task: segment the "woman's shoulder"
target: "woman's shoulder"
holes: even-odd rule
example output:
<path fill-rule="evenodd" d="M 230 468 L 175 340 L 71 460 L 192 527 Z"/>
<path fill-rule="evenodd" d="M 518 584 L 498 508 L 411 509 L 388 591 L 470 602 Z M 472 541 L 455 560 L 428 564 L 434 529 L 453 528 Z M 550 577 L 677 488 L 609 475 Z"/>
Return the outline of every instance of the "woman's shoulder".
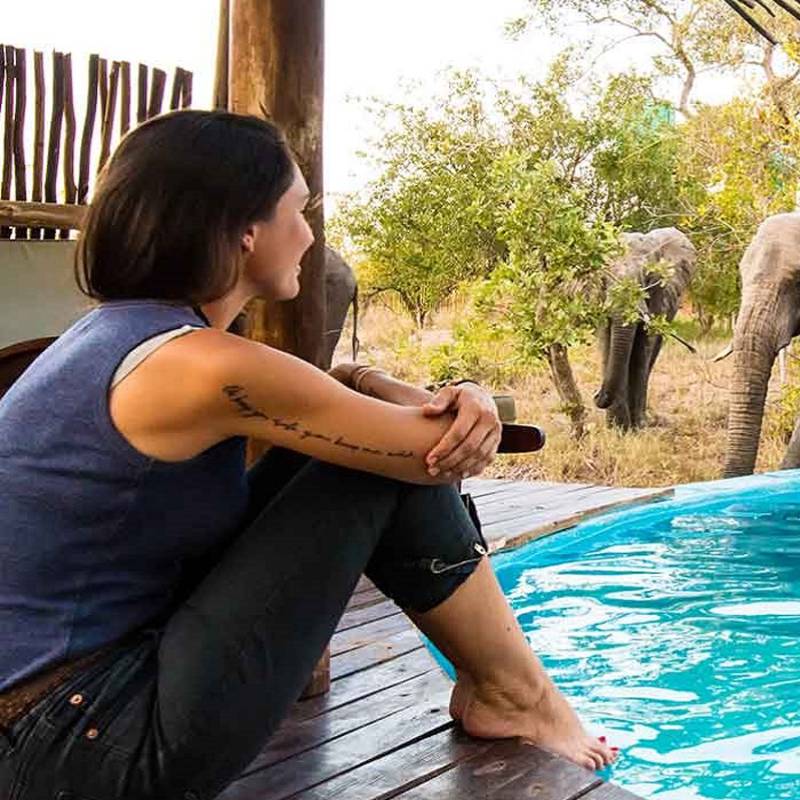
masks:
<path fill-rule="evenodd" d="M 116 427 L 134 448 L 146 455 L 163 461 L 179 461 L 191 458 L 225 438 L 204 415 L 209 396 L 215 391 L 225 368 L 247 359 L 247 355 L 256 343 L 215 328 L 198 328 L 163 343 L 109 392 L 109 412 Z"/>

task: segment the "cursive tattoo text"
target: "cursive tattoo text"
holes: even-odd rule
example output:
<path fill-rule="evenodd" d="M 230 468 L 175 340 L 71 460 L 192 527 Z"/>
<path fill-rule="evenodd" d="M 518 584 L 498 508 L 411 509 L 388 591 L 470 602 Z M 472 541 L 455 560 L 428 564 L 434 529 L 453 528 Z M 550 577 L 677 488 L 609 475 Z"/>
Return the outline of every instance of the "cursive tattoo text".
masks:
<path fill-rule="evenodd" d="M 344 448 L 351 451 L 395 458 L 413 458 L 413 452 L 408 450 L 392 451 L 384 451 L 346 441 L 345 437 L 341 435 L 333 437 L 309 430 L 298 421 L 289 421 L 276 417 L 272 417 L 255 408 L 251 403 L 244 388 L 239 385 L 227 385 L 222 388 L 223 393 L 236 408 L 239 416 L 246 418 L 259 418 L 284 431 L 296 433 L 300 436 L 300 441 L 312 438 L 322 440 L 335 446 Z"/>

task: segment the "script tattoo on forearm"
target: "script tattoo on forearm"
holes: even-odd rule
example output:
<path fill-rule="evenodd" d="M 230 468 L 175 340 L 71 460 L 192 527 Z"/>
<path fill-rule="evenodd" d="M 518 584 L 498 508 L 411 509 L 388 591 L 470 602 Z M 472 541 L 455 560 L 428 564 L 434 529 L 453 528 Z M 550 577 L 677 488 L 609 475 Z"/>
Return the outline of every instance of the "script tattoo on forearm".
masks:
<path fill-rule="evenodd" d="M 251 403 L 244 388 L 239 385 L 225 385 L 222 390 L 225 395 L 237 409 L 239 416 L 247 418 L 260 418 L 276 427 L 289 432 L 294 432 L 298 434 L 301 440 L 312 438 L 318 439 L 354 452 L 361 452 L 376 455 L 399 458 L 413 458 L 413 452 L 408 450 L 392 451 L 385 451 L 347 442 L 343 436 L 332 437 L 309 430 L 301 425 L 300 421 L 289 421 L 276 417 L 272 417 L 255 408 Z"/>

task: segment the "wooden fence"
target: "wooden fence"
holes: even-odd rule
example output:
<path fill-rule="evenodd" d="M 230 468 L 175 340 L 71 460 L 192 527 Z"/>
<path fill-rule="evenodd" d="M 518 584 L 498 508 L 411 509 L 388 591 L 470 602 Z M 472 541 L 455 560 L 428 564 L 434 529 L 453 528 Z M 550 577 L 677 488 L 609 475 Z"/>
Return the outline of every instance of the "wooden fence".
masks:
<path fill-rule="evenodd" d="M 35 239 L 68 238 L 72 218 L 78 219 L 83 210 L 76 208 L 74 216 L 67 206 L 86 205 L 92 176 L 103 167 L 116 141 L 134 126 L 162 112 L 167 82 L 166 71 L 139 64 L 134 88 L 131 64 L 126 61 L 109 61 L 94 53 L 88 58 L 87 91 L 79 144 L 73 83 L 72 57 L 70 53 L 53 52 L 49 81 L 46 80 L 44 54 L 38 50 L 33 53 L 32 76 L 33 93 L 32 170 L 29 178 L 26 159 L 26 143 L 31 143 L 28 109 L 29 64 L 26 49 L 0 44 L 0 119 L 3 123 L 2 154 L 0 176 L 0 214 L 6 223 L 17 216 L 35 220 L 37 212 L 41 212 L 41 225 L 53 220 L 49 204 L 61 203 L 57 223 L 67 226 L 63 229 L 0 225 L 0 238 Z M 189 107 L 192 100 L 192 73 L 178 67 L 173 75 L 169 100 L 169 109 Z M 49 84 L 50 117 L 48 125 L 45 112 Z M 93 152 L 95 133 L 99 131 L 99 151 Z M 59 198 L 59 173 L 62 179 Z M 12 177 L 14 194 L 11 199 Z"/>

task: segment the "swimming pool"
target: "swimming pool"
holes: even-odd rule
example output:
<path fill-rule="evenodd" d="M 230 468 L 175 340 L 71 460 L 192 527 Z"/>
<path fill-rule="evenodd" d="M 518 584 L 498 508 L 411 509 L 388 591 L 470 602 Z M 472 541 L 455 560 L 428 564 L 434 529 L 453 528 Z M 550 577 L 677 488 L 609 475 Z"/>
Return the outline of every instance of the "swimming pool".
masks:
<path fill-rule="evenodd" d="M 604 734 L 623 751 L 618 763 L 601 775 L 644 797 L 660 800 L 800 800 L 800 470 L 680 487 L 672 499 L 599 517 L 577 527 L 493 557 L 494 569 L 531 645 L 593 733 Z"/>

